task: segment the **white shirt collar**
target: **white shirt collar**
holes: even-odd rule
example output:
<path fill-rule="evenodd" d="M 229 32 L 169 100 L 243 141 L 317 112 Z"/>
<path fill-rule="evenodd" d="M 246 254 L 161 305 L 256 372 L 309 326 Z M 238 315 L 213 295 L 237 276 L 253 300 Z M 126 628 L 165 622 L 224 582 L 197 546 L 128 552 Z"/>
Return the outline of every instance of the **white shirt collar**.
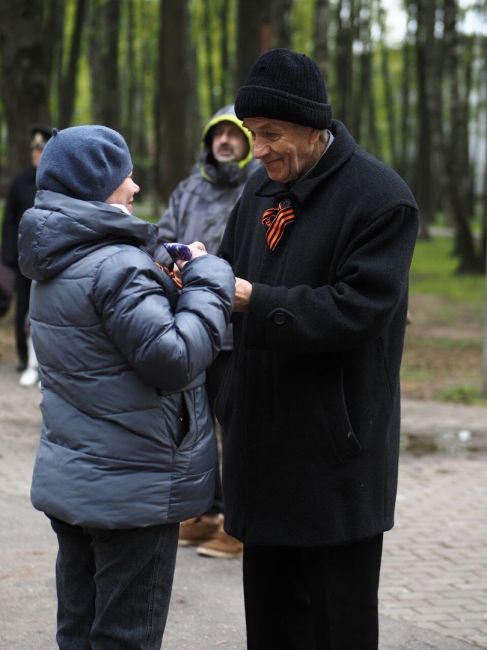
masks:
<path fill-rule="evenodd" d="M 113 203 L 108 204 L 110 205 L 121 210 L 127 214 L 131 214 L 127 207 L 125 205 L 121 204 Z"/>

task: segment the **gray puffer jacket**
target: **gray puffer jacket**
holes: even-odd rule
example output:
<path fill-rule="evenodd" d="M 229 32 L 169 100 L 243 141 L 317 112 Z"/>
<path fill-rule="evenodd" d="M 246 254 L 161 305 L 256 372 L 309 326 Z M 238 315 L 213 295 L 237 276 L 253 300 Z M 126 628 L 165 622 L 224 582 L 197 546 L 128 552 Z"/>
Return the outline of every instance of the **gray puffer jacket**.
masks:
<path fill-rule="evenodd" d="M 20 224 L 19 261 L 23 274 L 33 279 L 30 313 L 33 340 L 40 366 L 42 386 L 42 431 L 34 471 L 31 495 L 34 507 L 71 524 L 105 528 L 127 528 L 179 521 L 206 511 L 212 499 L 216 453 L 204 384 L 204 371 L 217 354 L 232 309 L 234 278 L 228 263 L 209 254 L 188 262 L 183 271 L 184 288 L 179 292 L 168 276 L 159 270 L 145 250 L 154 251 L 156 228 L 105 203 L 80 201 L 49 191 L 38 191 L 34 207 L 25 213 Z"/>

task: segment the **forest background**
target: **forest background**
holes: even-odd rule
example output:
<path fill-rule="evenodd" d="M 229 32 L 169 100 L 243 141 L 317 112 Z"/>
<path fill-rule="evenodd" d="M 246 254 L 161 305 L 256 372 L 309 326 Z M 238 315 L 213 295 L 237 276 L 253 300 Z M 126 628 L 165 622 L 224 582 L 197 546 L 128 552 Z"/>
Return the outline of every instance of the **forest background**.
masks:
<path fill-rule="evenodd" d="M 334 117 L 345 123 L 360 144 L 396 169 L 411 186 L 421 209 L 421 239 L 426 244 L 425 263 L 440 249 L 427 247 L 432 235 L 447 234 L 446 250 L 448 275 L 481 278 L 485 272 L 487 227 L 487 0 L 14 0 L 0 0 L 0 198 L 14 173 L 29 163 L 29 129 L 40 124 L 62 128 L 74 124 L 103 123 L 124 133 L 134 157 L 134 176 L 143 189 L 141 200 L 151 219 L 156 219 L 178 181 L 187 175 L 198 155 L 202 124 L 220 107 L 233 101 L 235 92 L 258 55 L 271 47 L 290 47 L 314 57 L 326 78 Z M 419 330 L 423 308 L 413 302 L 413 319 Z M 412 283 L 425 281 L 425 273 L 413 264 Z M 484 346 L 484 391 L 487 395 L 487 333 Z M 482 317 L 477 285 L 475 317 L 478 324 Z M 447 319 L 461 319 L 457 308 L 449 308 Z M 415 359 L 420 364 L 427 356 L 420 344 Z M 477 345 L 477 365 L 481 355 L 481 333 Z M 439 359 L 438 350 L 433 350 L 431 360 Z M 442 367 L 437 375 L 446 376 L 447 370 Z M 445 357 L 456 357 L 449 348 Z"/>

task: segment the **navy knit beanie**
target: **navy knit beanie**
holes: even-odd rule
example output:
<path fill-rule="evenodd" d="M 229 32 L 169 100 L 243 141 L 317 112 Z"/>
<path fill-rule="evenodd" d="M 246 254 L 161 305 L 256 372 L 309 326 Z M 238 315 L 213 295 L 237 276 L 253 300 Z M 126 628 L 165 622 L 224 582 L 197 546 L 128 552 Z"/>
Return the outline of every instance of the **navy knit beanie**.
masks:
<path fill-rule="evenodd" d="M 235 103 L 235 111 L 241 121 L 247 117 L 266 117 L 308 126 L 322 130 L 331 126 L 331 107 L 327 102 L 327 92 L 325 82 L 317 65 L 313 60 L 304 54 L 298 53 L 285 48 L 276 48 L 266 52 L 259 57 L 251 69 L 245 83 L 238 90 Z"/>
<path fill-rule="evenodd" d="M 133 167 L 129 149 L 123 137 L 117 132 L 105 126 L 91 125 L 69 127 L 60 131 L 53 129 L 52 134 L 42 153 L 36 175 L 36 185 L 38 190 L 49 190 L 83 200 L 96 201 L 105 201 L 132 171 Z"/>

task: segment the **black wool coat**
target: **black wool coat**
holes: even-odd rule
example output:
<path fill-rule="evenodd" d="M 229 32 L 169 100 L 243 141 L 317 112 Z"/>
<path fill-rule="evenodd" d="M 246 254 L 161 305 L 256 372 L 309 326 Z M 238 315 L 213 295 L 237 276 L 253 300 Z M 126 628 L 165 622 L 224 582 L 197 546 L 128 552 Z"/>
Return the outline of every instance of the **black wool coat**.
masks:
<path fill-rule="evenodd" d="M 223 485 L 226 531 L 248 544 L 312 546 L 348 543 L 372 536 L 393 527 L 399 456 L 400 397 L 399 376 L 407 310 L 408 274 L 418 227 L 418 208 L 408 187 L 396 173 L 361 149 L 340 122 L 333 121 L 334 142 L 313 170 L 304 178 L 288 186 L 270 180 L 263 168 L 252 176 L 230 218 L 219 253 L 232 264 L 235 274 L 252 282 L 253 290 L 248 313 L 234 315 L 235 351 L 217 402 L 217 415 L 224 428 Z M 273 253 L 266 245 L 262 212 L 284 198 L 290 200 L 297 215 Z"/>

